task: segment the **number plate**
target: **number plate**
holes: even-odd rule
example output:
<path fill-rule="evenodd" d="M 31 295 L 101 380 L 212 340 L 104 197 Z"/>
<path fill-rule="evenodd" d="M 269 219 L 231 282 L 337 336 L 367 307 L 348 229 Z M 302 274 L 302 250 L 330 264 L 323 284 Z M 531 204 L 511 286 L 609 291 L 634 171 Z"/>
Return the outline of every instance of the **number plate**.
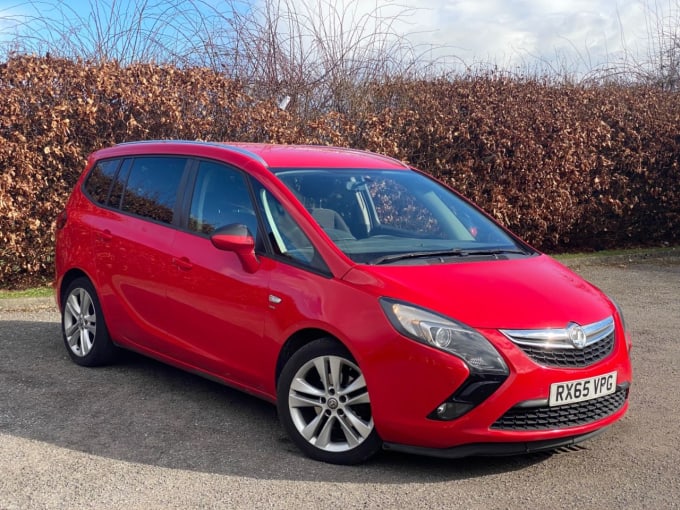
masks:
<path fill-rule="evenodd" d="M 614 393 L 616 391 L 617 371 L 589 378 L 560 383 L 553 383 L 550 388 L 549 406 L 553 407 L 585 401 L 593 399 Z"/>

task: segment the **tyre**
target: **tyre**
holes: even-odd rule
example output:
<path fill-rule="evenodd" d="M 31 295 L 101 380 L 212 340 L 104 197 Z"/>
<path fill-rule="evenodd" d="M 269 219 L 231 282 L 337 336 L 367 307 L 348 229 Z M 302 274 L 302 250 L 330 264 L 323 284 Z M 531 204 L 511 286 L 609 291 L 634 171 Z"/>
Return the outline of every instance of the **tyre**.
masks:
<path fill-rule="evenodd" d="M 86 366 L 97 366 L 107 364 L 113 361 L 117 353 L 117 349 L 111 341 L 98 298 L 92 283 L 85 276 L 75 279 L 67 288 L 62 299 L 62 334 L 67 351 L 73 361 L 79 365 Z"/>
<path fill-rule="evenodd" d="M 335 464 L 355 464 L 365 461 L 381 448 L 382 443 L 374 427 L 369 393 L 361 370 L 348 351 L 336 341 L 326 338 L 311 342 L 296 352 L 285 365 L 280 377 L 277 390 L 277 403 L 280 420 L 294 443 L 308 456 L 314 459 Z"/>

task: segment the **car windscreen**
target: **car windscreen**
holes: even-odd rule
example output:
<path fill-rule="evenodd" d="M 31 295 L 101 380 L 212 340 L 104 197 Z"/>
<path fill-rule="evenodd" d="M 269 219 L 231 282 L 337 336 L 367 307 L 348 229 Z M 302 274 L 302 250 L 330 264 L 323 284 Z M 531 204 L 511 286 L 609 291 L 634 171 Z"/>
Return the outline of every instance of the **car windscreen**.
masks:
<path fill-rule="evenodd" d="M 515 240 L 479 210 L 444 186 L 418 172 L 403 170 L 280 169 L 275 171 L 277 176 L 293 193 L 339 248 L 355 262 L 373 264 L 418 264 L 472 257 L 509 258 L 527 256 L 534 253 L 531 249 Z"/>

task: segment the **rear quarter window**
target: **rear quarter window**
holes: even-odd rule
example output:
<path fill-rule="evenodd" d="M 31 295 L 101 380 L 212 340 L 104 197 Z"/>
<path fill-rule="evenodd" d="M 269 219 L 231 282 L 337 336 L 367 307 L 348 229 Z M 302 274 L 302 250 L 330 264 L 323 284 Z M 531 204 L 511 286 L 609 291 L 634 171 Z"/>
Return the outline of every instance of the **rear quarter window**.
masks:
<path fill-rule="evenodd" d="M 90 173 L 85 183 L 85 193 L 96 203 L 102 205 L 106 205 L 108 201 L 110 190 L 115 178 L 116 171 L 120 160 L 107 160 L 97 162 Z"/>

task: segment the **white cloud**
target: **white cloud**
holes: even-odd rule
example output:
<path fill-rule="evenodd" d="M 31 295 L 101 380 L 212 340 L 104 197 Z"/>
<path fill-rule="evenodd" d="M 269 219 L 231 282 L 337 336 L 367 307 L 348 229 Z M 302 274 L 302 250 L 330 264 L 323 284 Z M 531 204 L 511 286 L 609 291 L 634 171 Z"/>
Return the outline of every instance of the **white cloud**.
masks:
<path fill-rule="evenodd" d="M 423 40 L 458 51 L 457 55 L 469 64 L 481 61 L 489 61 L 503 65 L 519 64 L 538 59 L 550 62 L 560 59 L 581 67 L 599 65 L 619 58 L 624 50 L 624 43 L 635 52 L 646 43 L 643 5 L 637 0 L 484 0 L 432 0 L 425 2 L 410 0 L 405 4 L 416 7 L 426 5 L 430 13 L 421 20 L 411 19 L 414 28 L 420 23 L 419 29 L 431 35 Z"/>
<path fill-rule="evenodd" d="M 649 41 L 646 26 L 650 5 L 655 9 L 664 8 L 651 0 L 361 0 L 339 0 L 331 3 L 341 12 L 349 6 L 356 16 L 379 9 L 384 16 L 407 14 L 400 17 L 399 33 L 408 34 L 409 41 L 416 46 L 436 48 L 433 54 L 448 55 L 471 66 L 481 62 L 496 64 L 503 67 L 534 64 L 538 61 L 555 65 L 564 65 L 580 71 L 619 61 L 627 51 L 636 55 L 644 55 Z M 287 0 L 298 9 L 317 4 L 317 0 Z"/>

